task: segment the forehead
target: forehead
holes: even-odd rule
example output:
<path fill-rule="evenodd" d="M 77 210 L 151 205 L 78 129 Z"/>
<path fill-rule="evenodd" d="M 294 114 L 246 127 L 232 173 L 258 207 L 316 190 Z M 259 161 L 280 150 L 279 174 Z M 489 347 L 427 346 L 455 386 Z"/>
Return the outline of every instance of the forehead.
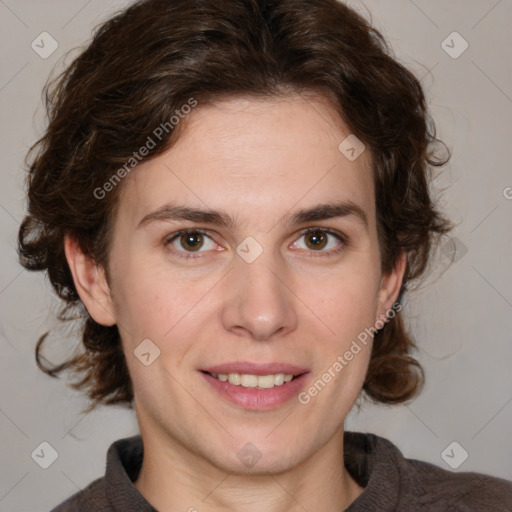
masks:
<path fill-rule="evenodd" d="M 152 211 L 168 203 L 180 204 L 230 212 L 240 221 L 248 224 L 271 216 L 282 215 L 293 208 L 300 209 L 314 204 L 347 200 L 359 205 L 371 219 L 374 215 L 374 199 L 373 180 L 368 152 L 364 151 L 356 160 L 350 161 L 339 149 L 339 145 L 352 133 L 331 105 L 321 98 L 295 95 L 281 98 L 233 98 L 197 107 L 184 120 L 180 136 L 171 148 L 157 157 L 139 164 L 124 183 L 120 199 L 120 209 L 135 222 Z"/>

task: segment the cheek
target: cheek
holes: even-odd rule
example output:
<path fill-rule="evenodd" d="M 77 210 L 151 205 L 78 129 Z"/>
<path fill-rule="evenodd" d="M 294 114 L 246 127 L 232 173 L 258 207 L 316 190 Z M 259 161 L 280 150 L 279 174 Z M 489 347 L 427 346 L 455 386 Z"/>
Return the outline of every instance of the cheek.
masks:
<path fill-rule="evenodd" d="M 173 301 L 171 297 L 181 297 L 180 293 L 172 283 L 165 279 L 161 279 L 149 270 L 147 265 L 140 264 L 131 266 L 127 265 L 117 267 L 117 272 L 113 283 L 114 307 L 119 326 L 123 334 L 123 338 L 125 342 L 129 341 L 130 346 L 136 345 L 146 338 L 160 339 L 172 326 L 179 317 L 180 311 L 179 303 Z"/>
<path fill-rule="evenodd" d="M 314 398 L 316 406 L 324 406 L 326 410 L 337 411 L 329 421 L 338 421 L 340 416 L 346 415 L 360 392 L 364 381 L 372 350 L 373 334 L 378 311 L 378 286 L 380 282 L 380 274 L 370 265 L 359 264 L 350 266 L 350 272 L 346 268 L 323 285 L 322 289 L 311 287 L 307 292 L 311 304 L 316 304 L 315 313 L 329 329 L 330 335 L 319 338 L 316 350 L 319 357 L 317 367 L 319 373 L 315 375 L 315 380 L 304 396 L 305 402 Z M 324 387 L 330 389 L 329 393 L 319 393 Z"/>
<path fill-rule="evenodd" d="M 197 336 L 191 318 L 190 310 L 198 299 L 194 299 L 193 294 L 189 294 L 190 301 L 183 299 L 187 291 L 183 285 L 157 278 L 149 273 L 141 272 L 132 275 L 124 281 L 117 294 L 121 297 L 116 306 L 116 312 L 120 328 L 123 347 L 129 371 L 138 395 L 146 397 L 144 401 L 151 402 L 155 388 L 170 388 L 169 376 L 180 365 Z M 138 357 L 147 352 L 151 353 L 149 358 L 157 362 L 146 367 Z"/>
<path fill-rule="evenodd" d="M 335 273 L 333 272 L 329 278 L 318 281 L 316 286 L 306 285 L 301 295 L 307 298 L 306 304 L 311 304 L 311 309 L 335 335 L 335 339 L 340 343 L 344 343 L 358 335 L 361 331 L 374 325 L 377 316 L 378 306 L 378 296 L 379 274 L 373 270 L 371 266 L 355 266 L 344 268 Z"/>
<path fill-rule="evenodd" d="M 205 304 L 209 303 L 204 298 L 205 293 L 216 284 L 212 277 L 201 279 L 186 278 L 165 268 L 159 269 L 155 266 L 139 262 L 132 264 L 126 263 L 118 268 L 115 290 L 115 305 L 116 317 L 121 328 L 124 343 L 127 348 L 134 348 L 143 340 L 147 338 L 154 340 L 161 348 L 172 346 L 172 350 L 177 352 L 186 347 L 187 338 L 194 338 L 194 331 L 200 328 L 201 318 L 203 322 L 210 319 Z"/>

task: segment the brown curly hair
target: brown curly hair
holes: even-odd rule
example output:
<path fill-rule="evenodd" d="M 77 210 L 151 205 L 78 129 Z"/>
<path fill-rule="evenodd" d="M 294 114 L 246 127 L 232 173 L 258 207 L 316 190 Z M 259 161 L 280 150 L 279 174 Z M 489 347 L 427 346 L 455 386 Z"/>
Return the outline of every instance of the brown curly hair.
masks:
<path fill-rule="evenodd" d="M 329 99 L 336 111 L 370 152 L 374 172 L 378 232 L 383 273 L 391 271 L 402 251 L 407 253 L 407 265 L 399 297 L 400 301 L 409 281 L 424 275 L 435 241 L 453 227 L 434 204 L 429 189 L 433 166 L 443 166 L 450 158 L 449 150 L 436 136 L 421 85 L 414 75 L 395 59 L 382 35 L 354 10 L 334 0 L 142 0 L 113 16 L 95 30 L 91 42 L 56 79 L 47 81 L 43 94 L 49 122 L 44 135 L 34 144 L 27 155 L 28 177 L 28 212 L 18 231 L 18 251 L 21 264 L 29 270 L 46 270 L 53 287 L 64 303 L 58 317 L 62 320 L 81 319 L 83 350 L 58 366 L 50 365 L 40 352 L 47 333 L 36 344 L 36 363 L 52 377 L 69 368 L 82 377 L 71 386 L 86 391 L 92 405 L 117 403 L 132 406 L 133 390 L 117 327 L 98 325 L 86 311 L 77 293 L 63 250 L 66 234 L 77 240 L 83 252 L 107 270 L 111 223 L 122 183 L 99 200 L 94 193 L 146 142 L 148 136 L 192 97 L 202 104 L 237 95 L 277 96 L 291 93 L 316 92 Z M 399 403 L 411 399 L 421 388 L 425 377 L 419 363 L 409 354 L 415 346 L 398 311 L 375 335 L 372 355 L 363 389 L 369 399 L 383 403 Z M 146 158 L 162 154 L 180 135 L 180 125 L 164 134 Z M 445 159 L 434 156 L 433 144 L 442 143 L 448 153 Z"/>

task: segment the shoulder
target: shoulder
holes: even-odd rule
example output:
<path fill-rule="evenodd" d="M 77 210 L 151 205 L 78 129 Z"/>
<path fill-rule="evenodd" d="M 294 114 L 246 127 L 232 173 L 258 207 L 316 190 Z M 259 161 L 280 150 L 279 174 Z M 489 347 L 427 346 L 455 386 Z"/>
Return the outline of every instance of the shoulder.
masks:
<path fill-rule="evenodd" d="M 143 455 L 143 445 L 141 435 L 120 439 L 112 443 L 109 448 L 107 454 L 105 475 L 95 480 L 82 490 L 76 493 L 54 508 L 51 512 L 107 512 L 122 511 L 151 512 L 155 510 L 138 491 L 133 483 L 136 479 L 142 463 Z"/>
<path fill-rule="evenodd" d="M 428 462 L 405 458 L 398 448 L 387 439 L 368 433 L 347 432 L 345 439 L 346 456 L 345 463 L 348 470 L 364 489 L 362 493 L 348 510 L 356 512 L 370 510 L 377 505 L 380 511 L 387 511 L 472 512 L 476 511 L 495 512 L 512 512 L 512 482 L 507 480 L 483 474 L 471 472 L 453 472 Z"/>
<path fill-rule="evenodd" d="M 82 512 L 94 510 L 96 512 L 111 511 L 106 495 L 105 488 L 105 478 L 101 477 L 91 483 L 85 488 L 71 496 L 51 510 L 50 512 Z"/>
<path fill-rule="evenodd" d="M 447 511 L 462 512 L 477 511 L 512 512 L 512 482 L 507 480 L 475 472 L 454 472 L 443 469 L 433 464 L 413 459 L 405 459 L 404 468 L 409 470 L 417 483 L 419 503 L 424 504 L 428 510 L 429 505 L 440 503 L 448 505 Z"/>

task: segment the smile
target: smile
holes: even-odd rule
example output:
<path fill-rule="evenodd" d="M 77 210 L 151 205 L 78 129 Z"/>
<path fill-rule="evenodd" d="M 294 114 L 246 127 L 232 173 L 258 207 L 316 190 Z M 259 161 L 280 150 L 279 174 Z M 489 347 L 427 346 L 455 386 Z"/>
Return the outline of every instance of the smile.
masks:
<path fill-rule="evenodd" d="M 295 398 L 306 386 L 307 377 L 310 372 L 306 372 L 299 375 L 281 373 L 261 375 L 232 373 L 217 373 L 202 371 L 198 372 L 206 381 L 213 392 L 223 400 L 240 408 L 248 410 L 261 411 L 275 409 Z"/>

